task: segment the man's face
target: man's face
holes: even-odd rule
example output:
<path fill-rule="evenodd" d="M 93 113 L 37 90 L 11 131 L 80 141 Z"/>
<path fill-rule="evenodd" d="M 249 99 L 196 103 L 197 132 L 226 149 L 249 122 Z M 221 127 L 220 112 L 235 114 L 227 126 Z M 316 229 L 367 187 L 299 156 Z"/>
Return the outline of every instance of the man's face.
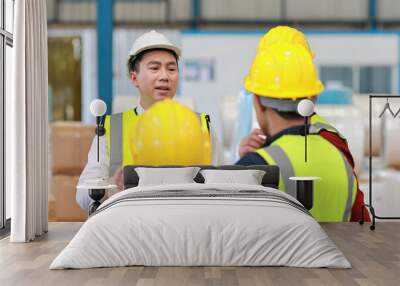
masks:
<path fill-rule="evenodd" d="M 178 80 L 178 66 L 175 57 L 168 51 L 157 50 L 145 53 L 139 65 L 138 71 L 133 71 L 131 74 L 131 79 L 134 85 L 139 89 L 141 96 L 141 105 L 146 109 L 156 102 L 165 99 L 174 97 Z"/>

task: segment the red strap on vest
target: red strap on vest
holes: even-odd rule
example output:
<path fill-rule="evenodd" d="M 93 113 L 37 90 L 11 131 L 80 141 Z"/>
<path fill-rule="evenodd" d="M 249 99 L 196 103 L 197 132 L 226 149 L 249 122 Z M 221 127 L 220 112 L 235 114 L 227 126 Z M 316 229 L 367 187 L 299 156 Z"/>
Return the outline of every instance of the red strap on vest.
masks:
<path fill-rule="evenodd" d="M 357 176 L 354 172 L 354 160 L 351 153 L 345 140 L 344 140 L 336 133 L 325 130 L 321 130 L 319 133 L 320 136 L 324 138 L 332 144 L 342 152 L 346 158 L 353 169 L 354 176 Z M 371 221 L 369 213 L 367 209 L 364 205 L 364 193 L 360 190 L 358 180 L 357 178 L 357 191 L 355 200 L 352 209 L 350 221 L 354 222 L 355 221 L 360 221 L 362 216 L 362 212 L 364 212 L 364 221 L 369 222 Z"/>

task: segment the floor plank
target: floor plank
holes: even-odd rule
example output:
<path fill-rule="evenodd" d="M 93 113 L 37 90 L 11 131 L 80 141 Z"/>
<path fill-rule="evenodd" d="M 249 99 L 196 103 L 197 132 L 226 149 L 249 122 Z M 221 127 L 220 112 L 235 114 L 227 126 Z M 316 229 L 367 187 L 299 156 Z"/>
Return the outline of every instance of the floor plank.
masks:
<path fill-rule="evenodd" d="M 223 285 L 236 286 L 293 285 L 360 285 L 364 286 L 377 285 L 400 285 L 400 280 L 397 275 L 400 271 L 400 222 L 392 221 L 378 222 L 376 231 L 370 231 L 367 225 L 360 226 L 356 223 L 325 223 L 321 224 L 330 237 L 344 253 L 352 264 L 353 269 L 315 269 L 280 267 L 128 267 L 76 270 L 64 270 L 50 271 L 48 267 L 57 254 L 63 249 L 79 229 L 82 223 L 64 223 L 54 222 L 49 224 L 49 233 L 31 243 L 9 243 L 8 238 L 0 240 L 0 285 L 68 285 L 125 285 L 148 286 L 177 286 L 184 285 L 207 286 Z"/>

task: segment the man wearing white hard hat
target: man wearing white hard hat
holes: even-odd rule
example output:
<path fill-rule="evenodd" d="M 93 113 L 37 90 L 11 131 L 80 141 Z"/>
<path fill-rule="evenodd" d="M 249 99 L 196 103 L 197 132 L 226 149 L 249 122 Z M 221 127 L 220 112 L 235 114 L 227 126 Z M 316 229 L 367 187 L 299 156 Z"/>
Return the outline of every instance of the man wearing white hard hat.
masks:
<path fill-rule="evenodd" d="M 139 91 L 140 94 L 139 105 L 124 112 L 107 116 L 104 123 L 105 131 L 105 136 L 100 136 L 100 161 L 98 164 L 96 155 L 97 149 L 96 141 L 94 140 L 88 155 L 88 162 L 81 175 L 78 183 L 83 185 L 85 181 L 100 177 L 112 177 L 119 190 L 122 190 L 123 178 L 122 166 L 134 164 L 129 144 L 135 130 L 137 116 L 152 106 L 156 102 L 175 96 L 179 75 L 178 61 L 181 54 L 181 50 L 162 34 L 153 30 L 149 32 L 145 33 L 135 40 L 129 54 L 127 62 L 127 66 L 129 77 L 133 84 Z M 199 119 L 203 125 L 206 125 L 212 140 L 213 152 L 212 151 L 213 164 L 218 164 L 219 148 L 218 140 L 210 127 L 210 119 L 208 115 L 204 114 L 198 114 Z M 92 201 L 88 194 L 88 189 L 79 188 L 77 190 L 76 199 L 81 208 L 88 209 Z"/>

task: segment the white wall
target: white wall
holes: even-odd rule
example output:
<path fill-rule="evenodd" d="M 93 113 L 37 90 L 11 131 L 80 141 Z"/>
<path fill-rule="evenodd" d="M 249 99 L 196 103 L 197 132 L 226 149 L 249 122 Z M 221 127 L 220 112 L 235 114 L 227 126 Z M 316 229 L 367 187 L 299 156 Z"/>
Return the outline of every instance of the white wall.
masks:
<path fill-rule="evenodd" d="M 399 39 L 397 35 L 393 34 L 366 34 L 362 33 L 358 34 L 328 34 L 313 34 L 307 35 L 312 49 L 316 55 L 315 60 L 317 64 L 321 64 L 340 65 L 344 64 L 353 65 L 397 65 L 399 61 Z"/>
<path fill-rule="evenodd" d="M 201 4 L 201 17 L 206 20 L 222 20 L 226 19 L 241 20 L 241 19 L 252 20 L 279 20 L 284 12 L 282 10 L 282 0 L 245 0 L 247 1 L 239 0 L 203 0 Z"/>
<path fill-rule="evenodd" d="M 398 21 L 400 17 L 400 1 L 396 0 L 379 0 L 378 2 L 377 0 L 378 9 L 377 7 L 378 15 L 378 19 L 383 20 L 389 21 L 393 20 L 394 21 Z"/>
<path fill-rule="evenodd" d="M 219 107 L 222 96 L 238 95 L 240 90 L 243 86 L 243 80 L 249 68 L 256 51 L 258 42 L 263 34 L 259 33 L 184 33 L 181 38 L 183 54 L 182 67 L 181 93 L 185 95 L 189 94 L 195 97 L 198 110 L 210 114 L 219 134 L 222 130 L 220 118 Z M 393 89 L 397 92 L 399 56 L 399 40 L 397 35 L 393 34 L 323 34 L 318 33 L 308 35 L 311 46 L 316 55 L 315 62 L 320 65 L 392 65 L 395 71 Z M 214 66 L 214 79 L 207 78 L 207 66 L 198 68 L 202 62 L 207 62 Z M 200 62 L 198 67 L 188 66 L 187 62 Z M 192 74 L 198 72 L 202 73 L 200 77 L 194 80 Z"/>
<path fill-rule="evenodd" d="M 201 32 L 187 32 L 181 33 L 176 30 L 163 30 L 175 43 L 182 47 L 182 57 L 180 62 L 181 76 L 178 95 L 195 97 L 196 110 L 209 113 L 218 133 L 222 133 L 219 108 L 222 96 L 237 96 L 243 85 L 243 79 L 249 68 L 256 51 L 258 42 L 264 33 L 241 32 L 237 33 Z M 400 60 L 399 55 L 400 50 L 399 43 L 400 39 L 397 34 L 381 33 L 312 33 L 307 35 L 312 48 L 316 55 L 315 62 L 320 65 L 391 65 L 394 71 L 392 85 L 393 92 L 398 92 L 398 69 Z M 95 30 L 78 31 L 50 30 L 48 36 L 81 35 L 83 44 L 82 70 L 83 90 L 82 95 L 83 111 L 88 110 L 87 106 L 89 101 L 97 95 L 96 43 Z M 126 61 L 127 53 L 134 40 L 143 30 L 116 29 L 114 33 L 114 59 L 113 63 L 114 75 L 113 90 L 115 95 L 135 95 L 135 90 L 126 77 Z M 91 116 L 83 114 L 84 121 L 89 121 Z"/>
<path fill-rule="evenodd" d="M 368 21 L 368 0 L 254 0 L 201 0 L 201 18 L 208 20 L 267 20 L 267 21 L 284 19 L 292 21 L 338 21 L 342 20 L 353 22 Z M 167 8 L 167 1 L 114 1 L 114 17 L 117 22 L 129 21 L 158 22 L 166 20 Z M 92 21 L 96 20 L 96 1 L 83 1 L 47 0 L 47 14 L 49 20 L 54 20 L 59 14 L 60 20 L 73 22 Z M 189 21 L 192 16 L 192 0 L 170 0 L 170 21 Z M 377 2 L 378 20 L 397 20 L 399 16 L 399 0 L 379 0 Z"/>
<path fill-rule="evenodd" d="M 342 20 L 361 21 L 367 19 L 368 13 L 368 0 L 333 0 L 286 0 L 287 13 L 287 19 L 292 20 L 301 20 L 310 21 L 314 20 L 325 21 L 333 20 L 335 21 Z"/>
<path fill-rule="evenodd" d="M 184 95 L 190 94 L 195 98 L 198 111 L 209 113 L 211 116 L 212 123 L 218 133 L 222 134 L 222 127 L 220 121 L 220 116 L 219 109 L 221 98 L 224 96 L 238 95 L 243 85 L 243 79 L 247 72 L 255 53 L 259 37 L 251 34 L 184 34 L 182 37 L 182 45 L 183 55 L 182 59 L 183 65 L 182 69 L 181 92 Z M 186 64 L 189 61 L 196 61 L 207 60 L 214 62 L 214 79 L 209 79 L 205 74 L 198 80 L 187 80 L 187 75 L 192 72 Z"/>

